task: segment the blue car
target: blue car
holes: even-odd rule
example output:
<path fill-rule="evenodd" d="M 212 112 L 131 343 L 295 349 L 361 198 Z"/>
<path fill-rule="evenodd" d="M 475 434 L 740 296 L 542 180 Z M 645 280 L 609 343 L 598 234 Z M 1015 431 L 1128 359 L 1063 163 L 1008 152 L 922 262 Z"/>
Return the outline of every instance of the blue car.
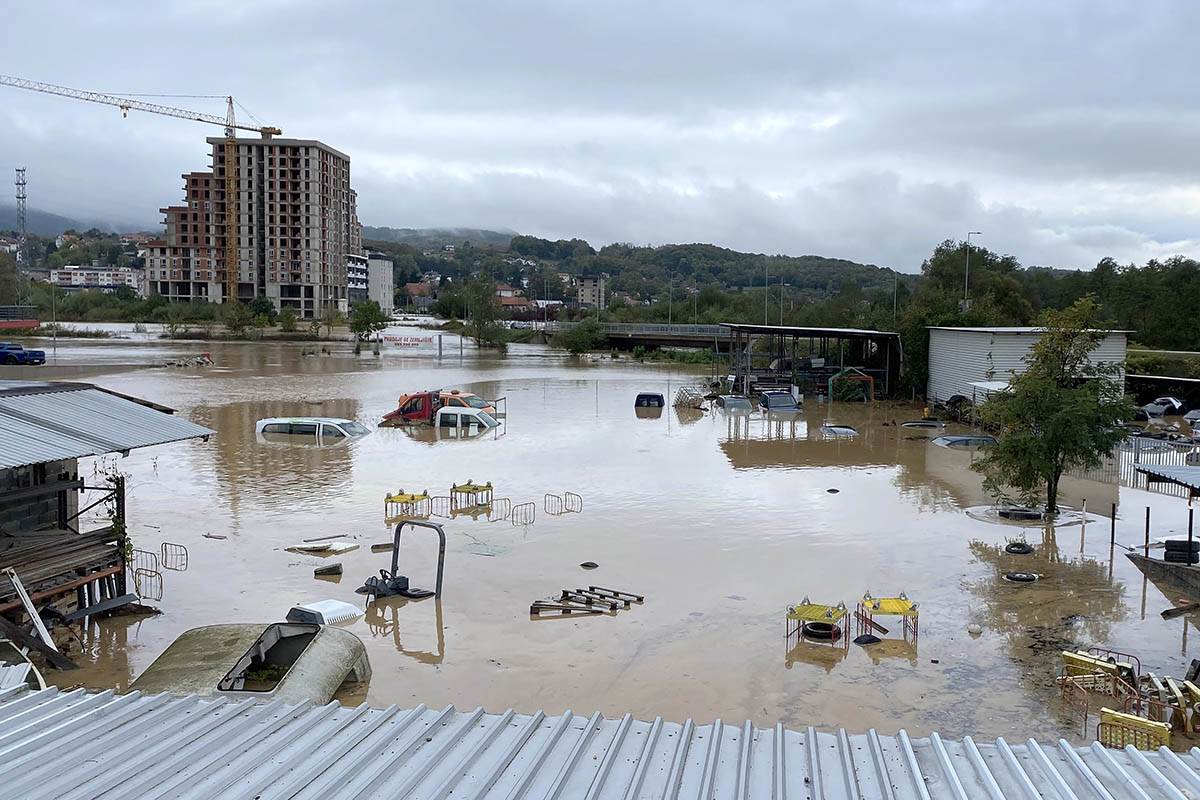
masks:
<path fill-rule="evenodd" d="M 19 365 L 43 365 L 46 360 L 45 352 L 41 350 L 28 350 L 18 344 L 7 342 L 0 342 L 0 364 L 12 366 Z"/>

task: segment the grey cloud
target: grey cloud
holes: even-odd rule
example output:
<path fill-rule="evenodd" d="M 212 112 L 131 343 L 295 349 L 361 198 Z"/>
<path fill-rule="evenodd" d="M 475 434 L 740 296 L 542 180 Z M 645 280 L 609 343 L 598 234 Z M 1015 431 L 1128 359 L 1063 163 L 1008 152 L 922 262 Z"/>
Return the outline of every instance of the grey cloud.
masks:
<path fill-rule="evenodd" d="M 352 155 L 361 216 L 368 224 L 496 226 L 556 237 L 582 235 L 595 242 L 708 241 L 754 251 L 814 252 L 913 269 L 939 240 L 985 229 L 987 244 L 1031 263 L 1088 268 L 1105 255 L 1133 261 L 1180 251 L 1194 256 L 1200 184 L 1192 154 L 1200 129 L 1194 109 L 1196 60 L 1189 36 L 1200 21 L 1200 7 L 1185 0 L 1154 2 L 842 2 L 546 2 L 374 3 L 264 2 L 176 2 L 149 14 L 142 3 L 118 2 L 77 7 L 70 14 L 26 4 L 7 11 L 14 28 L 55 31 L 53 49 L 36 37 L 11 38 L 3 70 L 84 88 L 200 94 L 232 92 L 263 121 L 281 126 L 287 135 L 322 139 Z M 122 121 L 114 110 L 0 88 L 0 154 L 30 168 L 33 204 L 62 213 L 151 221 L 180 195 L 179 174 L 208 165 L 202 127 L 144 116 Z M 183 98 L 169 102 L 221 113 L 221 103 Z"/>

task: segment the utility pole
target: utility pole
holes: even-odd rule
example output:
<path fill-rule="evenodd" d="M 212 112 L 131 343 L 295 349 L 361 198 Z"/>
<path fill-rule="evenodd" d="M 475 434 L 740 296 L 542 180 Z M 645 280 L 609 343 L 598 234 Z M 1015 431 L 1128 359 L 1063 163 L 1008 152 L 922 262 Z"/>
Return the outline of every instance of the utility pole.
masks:
<path fill-rule="evenodd" d="M 769 262 L 764 261 L 764 326 L 768 325 L 768 314 L 769 284 L 768 270 L 769 266 Z"/>
<path fill-rule="evenodd" d="M 893 327 L 896 327 L 897 317 L 897 309 L 898 287 L 898 274 L 894 274 L 893 308 Z"/>
<path fill-rule="evenodd" d="M 786 285 L 781 282 L 780 285 L 780 324 L 782 327 L 784 320 L 784 286 Z"/>
<path fill-rule="evenodd" d="M 962 312 L 965 313 L 969 310 L 969 301 L 968 297 L 969 283 L 969 278 L 970 242 L 971 235 L 981 235 L 980 231 L 968 231 L 966 237 L 966 261 L 964 275 L 964 294 L 962 306 Z"/>
<path fill-rule="evenodd" d="M 668 325 L 672 324 L 673 287 L 673 273 L 669 273 L 669 283 L 668 294 L 669 308 Z"/>

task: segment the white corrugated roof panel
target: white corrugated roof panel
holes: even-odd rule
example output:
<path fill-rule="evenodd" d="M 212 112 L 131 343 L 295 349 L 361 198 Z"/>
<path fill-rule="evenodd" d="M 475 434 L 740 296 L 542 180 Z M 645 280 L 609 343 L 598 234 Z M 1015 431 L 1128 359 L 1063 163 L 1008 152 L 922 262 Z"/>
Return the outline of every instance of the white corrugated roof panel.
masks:
<path fill-rule="evenodd" d="M 0 468 L 4 468 L 123 451 L 146 446 L 211 435 L 214 431 L 181 418 L 85 384 L 65 384 L 0 381 Z"/>
<path fill-rule="evenodd" d="M 131 693 L 14 689 L 0 692 L 0 762 L 6 769 L 0 797 L 34 800 L 107 797 L 172 798 L 405 798 L 409 800 L 531 800 L 535 798 L 750 800 L 909 800 L 1108 797 L 1114 800 L 1158 800 L 1200 797 L 1200 751 L 1141 753 L 1056 743 L 955 740 L 897 735 L 830 733 L 717 722 L 703 725 L 577 715 L 486 713 L 481 709 L 319 706 Z"/>

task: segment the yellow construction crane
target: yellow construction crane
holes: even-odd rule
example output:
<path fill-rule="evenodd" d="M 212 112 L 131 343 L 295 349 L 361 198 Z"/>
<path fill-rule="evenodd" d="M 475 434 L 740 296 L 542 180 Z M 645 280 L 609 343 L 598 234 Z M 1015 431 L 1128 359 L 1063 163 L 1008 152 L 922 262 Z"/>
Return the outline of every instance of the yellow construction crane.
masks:
<path fill-rule="evenodd" d="M 225 302 L 237 301 L 239 264 L 238 237 L 236 130 L 257 131 L 265 139 L 283 133 L 279 128 L 268 126 L 249 126 L 236 123 L 233 96 L 226 96 L 227 110 L 225 117 L 141 101 L 113 95 L 71 88 L 0 74 L 0 84 L 117 107 L 125 117 L 130 110 L 140 111 L 223 126 L 225 134 L 224 154 L 225 168 Z"/>

